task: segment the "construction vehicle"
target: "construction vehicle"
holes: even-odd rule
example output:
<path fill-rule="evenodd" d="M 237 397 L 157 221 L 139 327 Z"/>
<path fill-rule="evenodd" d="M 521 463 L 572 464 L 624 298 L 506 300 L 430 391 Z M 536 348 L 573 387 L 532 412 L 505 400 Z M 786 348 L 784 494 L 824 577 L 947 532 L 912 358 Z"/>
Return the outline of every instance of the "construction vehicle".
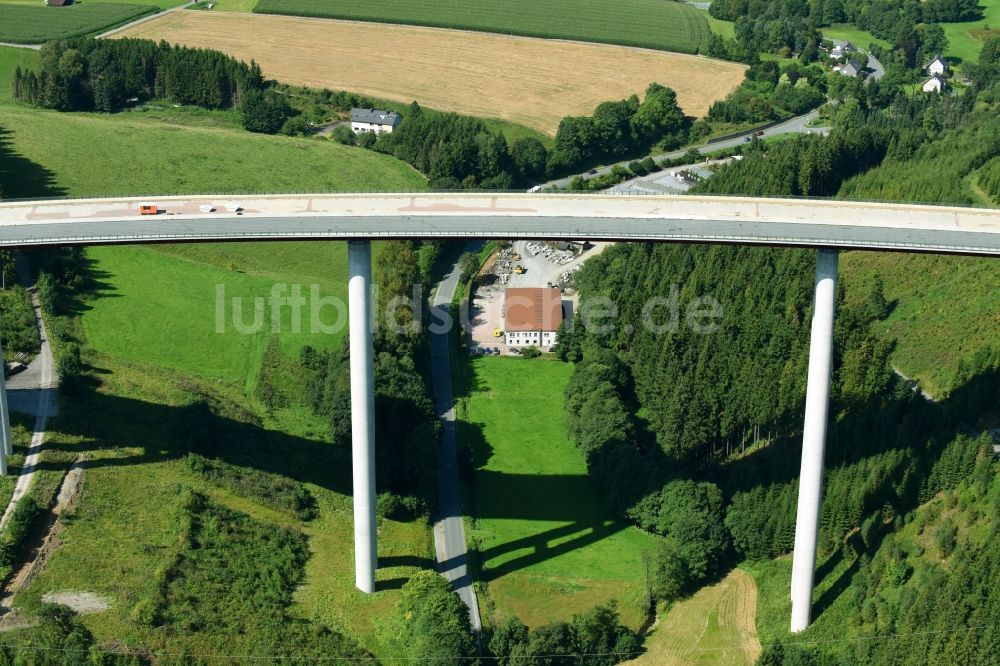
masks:
<path fill-rule="evenodd" d="M 514 261 L 518 261 L 522 260 L 522 256 L 519 254 L 515 253 L 512 258 Z"/>
<path fill-rule="evenodd" d="M 525 271 L 524 267 L 520 265 L 519 265 L 514 268 L 514 273 L 519 275 L 524 273 Z"/>
<path fill-rule="evenodd" d="M 159 211 L 157 204 L 152 204 L 144 203 L 139 206 L 141 216 L 142 215 L 157 215 Z"/>
<path fill-rule="evenodd" d="M 503 337 L 503 333 L 501 329 L 497 328 L 495 328 L 493 332 L 493 336 L 496 338 L 500 338 Z"/>

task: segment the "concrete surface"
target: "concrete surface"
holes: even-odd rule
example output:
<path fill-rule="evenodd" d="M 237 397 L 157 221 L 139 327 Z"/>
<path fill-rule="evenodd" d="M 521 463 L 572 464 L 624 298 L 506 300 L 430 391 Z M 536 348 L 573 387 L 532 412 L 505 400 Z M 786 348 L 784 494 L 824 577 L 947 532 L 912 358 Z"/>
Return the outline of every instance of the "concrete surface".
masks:
<path fill-rule="evenodd" d="M 240 197 L 157 197 L 153 199 L 166 213 L 154 216 L 138 216 L 139 198 L 0 202 L 0 247 L 43 245 L 81 245 L 192 241 L 411 238 L 488 238 L 687 242 L 923 252 L 1000 256 L 1000 209 L 824 200 L 707 196 L 625 196 L 585 194 L 421 193 L 417 194 L 263 195 Z M 241 212 L 225 211 L 229 201 L 240 206 Z M 199 212 L 199 206 L 212 207 L 214 212 Z"/>

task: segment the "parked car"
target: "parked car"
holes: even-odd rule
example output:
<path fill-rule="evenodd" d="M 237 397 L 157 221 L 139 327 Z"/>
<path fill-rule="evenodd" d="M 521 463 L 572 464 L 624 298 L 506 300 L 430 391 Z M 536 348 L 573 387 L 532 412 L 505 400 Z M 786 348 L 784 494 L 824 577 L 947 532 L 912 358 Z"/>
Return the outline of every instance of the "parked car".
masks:
<path fill-rule="evenodd" d="M 595 175 L 597 174 L 597 170 L 595 169 L 589 169 L 591 170 L 587 171 L 587 175 Z"/>
<path fill-rule="evenodd" d="M 752 141 L 752 137 L 751 136 L 747 136 L 742 140 L 745 142 L 750 142 Z"/>
<path fill-rule="evenodd" d="M 764 130 L 759 130 L 754 133 L 754 136 L 763 136 L 764 134 Z"/>

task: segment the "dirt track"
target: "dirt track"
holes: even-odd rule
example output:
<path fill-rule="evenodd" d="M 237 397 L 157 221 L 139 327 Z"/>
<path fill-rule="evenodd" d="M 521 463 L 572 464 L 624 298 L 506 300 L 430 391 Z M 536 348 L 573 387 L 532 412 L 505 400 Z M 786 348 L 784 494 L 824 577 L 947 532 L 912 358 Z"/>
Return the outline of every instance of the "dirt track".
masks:
<path fill-rule="evenodd" d="M 654 81 L 673 88 L 685 113 L 701 117 L 712 103 L 740 84 L 745 66 L 691 55 L 597 44 L 505 36 L 453 30 L 267 15 L 179 11 L 140 24 L 114 35 L 167 41 L 191 46 L 218 49 L 244 60 L 256 59 L 267 77 L 291 84 L 355 92 L 403 102 L 415 100 L 431 108 L 514 121 L 553 135 L 563 116 L 590 114 L 597 103 L 641 93 Z"/>
<path fill-rule="evenodd" d="M 748 666 L 754 663 L 761 650 L 755 627 L 757 591 L 753 578 L 743 570 L 735 569 L 717 584 L 702 589 L 690 598 L 675 604 L 665 618 L 660 619 L 657 627 L 647 641 L 647 652 L 640 657 L 627 663 L 636 666 L 684 666 L 696 664 L 707 664 L 733 666 Z"/>

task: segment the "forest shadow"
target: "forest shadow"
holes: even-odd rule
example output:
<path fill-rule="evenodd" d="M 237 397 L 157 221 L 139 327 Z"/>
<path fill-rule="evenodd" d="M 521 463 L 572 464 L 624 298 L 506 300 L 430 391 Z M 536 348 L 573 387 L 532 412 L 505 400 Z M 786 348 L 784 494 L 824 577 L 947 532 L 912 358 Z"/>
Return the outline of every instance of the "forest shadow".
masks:
<path fill-rule="evenodd" d="M 832 405 L 825 452 L 825 468 L 830 471 L 893 450 L 909 451 L 929 441 L 941 447 L 961 432 L 977 432 L 983 428 L 980 423 L 970 423 L 967 414 L 984 414 L 1000 392 L 1000 371 L 988 370 L 972 376 L 944 400 L 936 402 L 926 400 L 904 380 L 895 376 L 889 395 L 850 405 L 847 414 L 838 420 L 833 420 L 844 405 Z M 770 445 L 754 451 L 739 459 L 724 464 L 718 474 L 719 480 L 729 495 L 749 491 L 757 487 L 786 483 L 798 478 L 800 470 L 801 425 L 798 430 Z"/>
<path fill-rule="evenodd" d="M 12 141 L 13 132 L 0 127 L 0 181 L 3 185 L 3 197 L 8 198 L 49 198 L 65 196 L 68 192 L 58 184 L 54 172 L 30 160 L 15 150 Z"/>

